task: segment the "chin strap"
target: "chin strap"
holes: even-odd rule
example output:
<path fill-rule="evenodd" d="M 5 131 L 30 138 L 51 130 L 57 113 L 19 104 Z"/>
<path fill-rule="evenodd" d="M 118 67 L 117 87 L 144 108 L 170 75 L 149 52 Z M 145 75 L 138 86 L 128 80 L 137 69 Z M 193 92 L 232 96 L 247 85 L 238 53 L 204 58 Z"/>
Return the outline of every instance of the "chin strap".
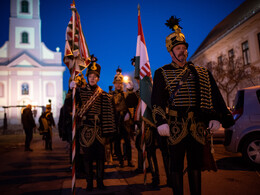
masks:
<path fill-rule="evenodd" d="M 173 54 L 177 61 L 178 60 L 180 62 L 181 62 L 176 56 L 174 52 L 173 53 L 173 48 L 172 51 Z"/>

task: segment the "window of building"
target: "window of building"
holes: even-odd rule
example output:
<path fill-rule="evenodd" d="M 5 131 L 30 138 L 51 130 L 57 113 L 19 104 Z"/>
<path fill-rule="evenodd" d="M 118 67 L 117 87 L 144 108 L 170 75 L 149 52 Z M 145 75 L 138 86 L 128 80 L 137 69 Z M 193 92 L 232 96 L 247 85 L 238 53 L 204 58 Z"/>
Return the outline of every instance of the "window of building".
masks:
<path fill-rule="evenodd" d="M 22 95 L 29 95 L 29 84 L 27 83 L 23 83 L 22 86 Z"/>
<path fill-rule="evenodd" d="M 54 87 L 53 83 L 48 83 L 46 87 L 46 93 L 48 97 L 54 97 Z"/>
<path fill-rule="evenodd" d="M 22 38 L 21 36 L 22 42 L 23 43 L 29 43 L 29 36 L 27 32 L 24 32 L 21 34 Z"/>
<path fill-rule="evenodd" d="M 0 97 L 4 97 L 4 84 L 2 83 L 0 83 Z"/>
<path fill-rule="evenodd" d="M 208 62 L 207 64 L 207 68 L 211 73 L 212 71 L 212 62 Z"/>
<path fill-rule="evenodd" d="M 228 56 L 230 61 L 232 59 L 233 61 L 234 55 L 234 51 L 235 50 L 231 49 L 228 51 Z"/>
<path fill-rule="evenodd" d="M 24 13 L 29 13 L 29 2 L 27 0 L 23 0 L 22 2 L 21 0 L 21 12 Z"/>
<path fill-rule="evenodd" d="M 223 63 L 222 55 L 220 56 L 219 56 L 217 60 L 218 60 L 218 64 L 220 65 L 224 64 Z"/>
<path fill-rule="evenodd" d="M 229 65 L 229 66 L 233 66 L 231 67 L 235 68 L 234 59 L 234 51 L 235 50 L 231 49 L 228 51 Z"/>
<path fill-rule="evenodd" d="M 246 65 L 250 64 L 249 53 L 248 41 L 246 41 L 242 43 L 242 53 L 243 57 L 244 65 Z"/>

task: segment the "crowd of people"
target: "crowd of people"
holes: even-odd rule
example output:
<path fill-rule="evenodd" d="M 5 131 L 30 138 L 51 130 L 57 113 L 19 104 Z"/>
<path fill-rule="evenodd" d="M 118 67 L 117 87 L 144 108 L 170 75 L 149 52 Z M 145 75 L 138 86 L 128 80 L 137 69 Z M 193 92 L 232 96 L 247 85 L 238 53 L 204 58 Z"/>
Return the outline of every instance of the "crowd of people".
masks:
<path fill-rule="evenodd" d="M 233 125 L 234 121 L 230 112 L 227 108 L 221 94 L 211 73 L 205 68 L 186 61 L 188 56 L 188 44 L 179 24 L 180 19 L 172 16 L 166 24 L 173 32 L 166 37 L 166 47 L 172 59 L 172 62 L 157 69 L 154 75 L 151 102 L 152 113 L 154 124 L 144 122 L 145 135 L 143 140 L 141 128 L 142 117 L 136 117 L 140 98 L 140 90 L 135 88 L 132 80 L 124 84 L 122 70 L 118 67 L 113 81 L 114 91 L 111 86 L 108 94 L 97 85 L 100 78 L 101 67 L 97 62 L 97 58 L 92 54 L 91 62 L 86 71 L 86 78 L 81 74 L 69 81 L 69 87 L 64 104 L 60 111 L 59 130 L 59 136 L 72 145 L 72 91 L 75 90 L 76 114 L 76 168 L 78 172 L 85 172 L 88 192 L 93 190 L 93 165 L 95 160 L 96 167 L 97 188 L 104 190 L 106 188 L 103 182 L 104 176 L 105 162 L 113 159 L 119 167 L 136 167 L 136 173 L 140 174 L 144 172 L 142 142 L 145 142 L 148 165 L 147 169 L 152 173 L 152 186 L 160 186 L 160 179 L 156 151 L 157 147 L 161 150 L 168 186 L 172 188 L 175 195 L 183 194 L 184 159 L 186 154 L 189 185 L 191 194 L 201 194 L 201 172 L 203 168 L 204 148 L 206 141 L 205 132 L 217 130 L 220 126 L 227 127 Z M 53 119 L 48 106 L 46 111 L 40 118 L 40 125 L 46 141 L 46 149 L 52 150 L 51 136 L 52 137 L 51 129 L 46 131 L 42 118 L 48 119 L 48 127 L 55 126 Z M 132 147 L 130 143 L 134 141 L 138 154 L 138 162 L 135 166 L 132 161 Z M 35 127 L 35 122 L 28 126 L 24 123 L 25 132 L 29 132 Z M 30 150 L 29 142 L 32 136 L 28 133 L 26 140 L 26 150 Z M 132 64 L 134 67 L 136 58 L 132 58 Z M 139 85 L 139 77 L 135 77 L 135 78 Z"/>
<path fill-rule="evenodd" d="M 42 136 L 42 140 L 46 141 L 45 142 L 45 150 L 52 150 L 52 136 L 53 138 L 52 128 L 55 127 L 55 123 L 51 110 L 51 104 L 47 104 L 39 118 L 39 129 L 38 127 L 39 132 Z M 22 115 L 21 120 L 25 134 L 25 151 L 32 151 L 34 150 L 30 147 L 33 137 L 33 132 L 36 131 L 36 124 L 33 115 L 32 109 L 32 105 L 28 104 L 22 111 Z"/>

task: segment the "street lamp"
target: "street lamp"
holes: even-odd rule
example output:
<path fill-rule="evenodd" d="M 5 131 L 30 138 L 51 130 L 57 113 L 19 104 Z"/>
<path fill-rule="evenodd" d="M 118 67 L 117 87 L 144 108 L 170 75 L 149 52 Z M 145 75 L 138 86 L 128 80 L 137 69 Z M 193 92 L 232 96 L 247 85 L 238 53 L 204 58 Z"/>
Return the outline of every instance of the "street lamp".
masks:
<path fill-rule="evenodd" d="M 128 76 L 124 76 L 123 79 L 124 83 L 128 83 L 129 79 L 129 77 Z"/>

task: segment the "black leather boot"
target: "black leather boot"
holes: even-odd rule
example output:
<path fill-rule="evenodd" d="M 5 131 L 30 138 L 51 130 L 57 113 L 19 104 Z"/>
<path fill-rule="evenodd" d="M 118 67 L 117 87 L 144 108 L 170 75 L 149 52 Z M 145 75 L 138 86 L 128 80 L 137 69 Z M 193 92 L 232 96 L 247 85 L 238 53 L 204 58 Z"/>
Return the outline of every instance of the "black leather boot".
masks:
<path fill-rule="evenodd" d="M 147 150 L 147 157 L 149 166 L 152 176 L 152 186 L 154 187 L 158 187 L 160 183 L 159 177 L 159 173 L 158 164 L 155 152 L 155 150 Z"/>
<path fill-rule="evenodd" d="M 86 190 L 88 191 L 92 191 L 93 189 L 93 161 L 88 161 L 84 159 L 84 164 L 86 175 L 87 186 Z"/>
<path fill-rule="evenodd" d="M 169 175 L 170 175 L 169 164 L 169 156 L 168 152 L 162 152 L 163 162 L 166 175 L 167 181 L 167 186 L 172 187 L 172 183 L 171 178 Z"/>
<path fill-rule="evenodd" d="M 105 187 L 103 182 L 104 174 L 104 160 L 97 160 L 96 167 L 97 165 L 97 188 L 103 190 L 107 188 Z"/>
<path fill-rule="evenodd" d="M 128 160 L 128 165 L 126 166 L 131 167 L 135 167 L 130 160 L 129 162 Z"/>
<path fill-rule="evenodd" d="M 172 187 L 172 183 L 170 175 L 169 162 L 169 152 L 167 143 L 167 139 L 166 137 L 158 136 L 158 143 L 162 154 L 164 167 L 166 175 L 167 181 L 167 185 L 168 187 Z"/>
<path fill-rule="evenodd" d="M 171 175 L 172 186 L 174 195 L 183 195 L 183 173 L 181 172 L 173 172 L 169 175 Z"/>
<path fill-rule="evenodd" d="M 141 150 L 138 150 L 138 166 L 136 170 L 134 171 L 139 174 L 139 173 L 143 173 L 143 154 Z"/>
<path fill-rule="evenodd" d="M 87 186 L 86 191 L 91 192 L 93 189 L 93 179 L 87 179 Z"/>
<path fill-rule="evenodd" d="M 49 148 L 49 143 L 47 138 L 45 138 L 45 150 L 48 150 Z"/>
<path fill-rule="evenodd" d="M 123 156 L 119 156 L 121 157 L 118 157 L 119 161 L 119 167 L 122 168 L 124 167 L 124 163 Z"/>
<path fill-rule="evenodd" d="M 193 195 L 201 195 L 201 171 L 199 170 L 188 170 L 188 177 L 190 190 L 190 194 Z"/>
<path fill-rule="evenodd" d="M 49 148 L 52 152 L 52 141 L 50 139 L 49 144 Z"/>

